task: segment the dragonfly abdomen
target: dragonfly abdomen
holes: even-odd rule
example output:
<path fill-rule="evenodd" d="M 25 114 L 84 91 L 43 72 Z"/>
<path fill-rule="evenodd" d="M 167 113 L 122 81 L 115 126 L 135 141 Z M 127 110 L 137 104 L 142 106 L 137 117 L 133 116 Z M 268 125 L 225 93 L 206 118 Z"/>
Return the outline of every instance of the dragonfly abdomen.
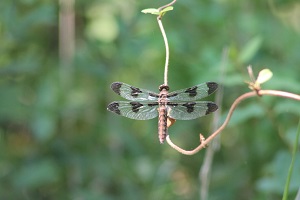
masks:
<path fill-rule="evenodd" d="M 164 142 L 167 135 L 167 109 L 166 105 L 160 105 L 158 109 L 159 114 L 158 119 L 159 117 L 158 124 L 158 134 L 159 140 L 161 144 Z"/>

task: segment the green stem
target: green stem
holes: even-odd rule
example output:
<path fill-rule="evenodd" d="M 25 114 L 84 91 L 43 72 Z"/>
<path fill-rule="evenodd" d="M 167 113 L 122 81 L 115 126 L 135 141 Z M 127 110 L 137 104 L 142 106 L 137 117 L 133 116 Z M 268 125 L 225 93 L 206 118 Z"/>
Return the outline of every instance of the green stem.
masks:
<path fill-rule="evenodd" d="M 283 198 L 281 199 L 286 200 L 288 199 L 289 188 L 291 180 L 293 169 L 296 157 L 296 155 L 298 147 L 299 138 L 300 132 L 300 121 L 299 119 L 298 128 L 295 141 L 292 154 L 292 159 L 289 169 L 287 178 L 284 191 Z"/>

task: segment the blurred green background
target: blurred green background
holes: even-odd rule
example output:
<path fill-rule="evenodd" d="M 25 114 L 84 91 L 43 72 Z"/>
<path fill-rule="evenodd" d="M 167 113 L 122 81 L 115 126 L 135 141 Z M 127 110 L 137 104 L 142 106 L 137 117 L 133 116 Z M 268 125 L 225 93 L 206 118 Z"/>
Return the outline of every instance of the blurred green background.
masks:
<path fill-rule="evenodd" d="M 106 110 L 107 103 L 122 99 L 109 89 L 113 81 L 119 81 L 158 92 L 158 86 L 163 83 L 163 72 L 165 53 L 163 41 L 155 16 L 142 14 L 141 9 L 161 7 L 169 1 L 122 0 L 57 0 L 0 0 L 0 199 L 179 199 L 199 199 L 200 186 L 199 173 L 206 149 L 193 156 L 181 155 L 166 144 L 160 145 L 157 136 L 157 119 L 142 121 L 133 120 L 115 115 Z M 221 82 L 225 89 L 221 106 L 221 125 L 234 99 L 249 90 L 244 81 L 249 80 L 246 67 L 251 64 L 256 75 L 263 67 L 273 70 L 273 78 L 262 87 L 300 94 L 300 2 L 296 0 L 240 0 L 178 0 L 173 10 L 164 16 L 163 21 L 170 45 L 170 59 L 169 84 L 172 91 L 208 81 Z M 289 99 L 265 96 L 261 98 L 251 98 L 240 104 L 228 126 L 221 134 L 221 149 L 216 152 L 211 169 L 211 179 L 208 199 L 281 199 L 291 158 L 291 151 L 299 119 L 300 103 Z M 191 121 L 178 121 L 168 130 L 175 143 L 187 149 L 191 149 L 198 145 L 199 131 L 206 137 L 211 133 L 213 115 Z M 299 155 L 296 161 L 290 189 L 290 199 L 294 199 L 300 186 Z M 223 48 L 228 50 L 228 56 L 222 61 Z"/>

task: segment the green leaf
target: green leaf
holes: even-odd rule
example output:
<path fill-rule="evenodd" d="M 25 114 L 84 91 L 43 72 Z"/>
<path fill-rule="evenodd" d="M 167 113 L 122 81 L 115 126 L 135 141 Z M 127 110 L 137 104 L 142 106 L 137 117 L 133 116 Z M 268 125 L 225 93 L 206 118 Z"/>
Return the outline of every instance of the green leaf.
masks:
<path fill-rule="evenodd" d="M 159 15 L 160 13 L 158 9 L 152 8 L 147 8 L 149 9 L 144 9 L 140 12 L 142 12 L 146 14 L 150 14 Z"/>
<path fill-rule="evenodd" d="M 173 6 L 168 6 L 170 7 L 167 7 L 162 10 L 161 9 L 161 13 L 163 13 L 173 10 Z"/>
<path fill-rule="evenodd" d="M 268 69 L 264 69 L 260 71 L 257 78 L 256 83 L 261 84 L 267 81 L 272 77 L 273 73 Z"/>
<path fill-rule="evenodd" d="M 173 8 L 174 7 L 170 6 L 163 9 L 164 10 L 159 11 L 159 9 L 151 8 L 145 9 L 140 12 L 142 12 L 146 14 L 162 15 L 163 15 L 167 12 L 173 10 Z"/>

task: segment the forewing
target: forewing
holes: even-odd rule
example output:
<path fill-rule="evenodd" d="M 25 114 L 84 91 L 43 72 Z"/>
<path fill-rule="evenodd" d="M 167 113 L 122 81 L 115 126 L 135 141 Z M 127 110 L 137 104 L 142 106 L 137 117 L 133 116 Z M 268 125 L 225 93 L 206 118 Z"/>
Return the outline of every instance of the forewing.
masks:
<path fill-rule="evenodd" d="M 205 97 L 208 96 L 217 90 L 218 86 L 218 84 L 214 82 L 207 82 L 188 88 L 179 90 L 172 92 L 167 95 L 169 100 L 180 101 L 195 101 L 197 100 Z"/>
<path fill-rule="evenodd" d="M 111 88 L 114 92 L 126 99 L 133 101 L 154 101 L 158 99 L 158 94 L 155 93 L 151 91 L 144 89 L 142 89 L 126 84 L 127 83 L 115 82 L 113 84 L 112 82 Z"/>
<path fill-rule="evenodd" d="M 158 103 L 147 102 L 139 103 L 141 102 L 115 101 L 108 105 L 107 110 L 108 110 L 122 116 L 133 119 L 140 120 L 146 120 L 154 118 L 158 116 L 158 110 L 157 112 Z"/>
<path fill-rule="evenodd" d="M 198 102 L 186 102 L 174 103 L 168 102 L 168 116 L 174 119 L 183 120 L 191 120 L 208 114 L 212 112 L 215 112 L 218 108 L 218 107 L 214 102 L 206 101 L 200 101 Z"/>

